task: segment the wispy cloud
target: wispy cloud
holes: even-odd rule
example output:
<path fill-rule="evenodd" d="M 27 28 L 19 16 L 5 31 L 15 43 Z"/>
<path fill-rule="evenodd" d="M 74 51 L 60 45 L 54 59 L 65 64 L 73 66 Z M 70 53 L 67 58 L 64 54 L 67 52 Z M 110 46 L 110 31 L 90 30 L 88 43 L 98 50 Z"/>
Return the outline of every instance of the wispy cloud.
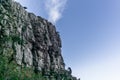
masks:
<path fill-rule="evenodd" d="M 48 20 L 55 24 L 62 16 L 63 11 L 65 8 L 65 7 L 67 0 L 46 0 L 45 5 L 48 16 Z"/>

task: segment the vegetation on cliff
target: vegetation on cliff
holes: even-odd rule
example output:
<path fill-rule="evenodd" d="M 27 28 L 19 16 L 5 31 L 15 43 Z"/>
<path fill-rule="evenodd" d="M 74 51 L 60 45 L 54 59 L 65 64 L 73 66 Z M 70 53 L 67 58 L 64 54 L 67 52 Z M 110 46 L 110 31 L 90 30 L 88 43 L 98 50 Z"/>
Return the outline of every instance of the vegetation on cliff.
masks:
<path fill-rule="evenodd" d="M 0 80 L 78 80 L 70 74 L 72 73 L 71 68 L 69 68 L 69 71 L 65 70 L 65 66 L 61 53 L 61 41 L 60 36 L 56 30 L 54 25 L 51 24 L 51 23 L 44 19 L 39 16 L 35 16 L 33 13 L 29 13 L 18 3 L 14 2 L 11 0 L 0 0 Z"/>

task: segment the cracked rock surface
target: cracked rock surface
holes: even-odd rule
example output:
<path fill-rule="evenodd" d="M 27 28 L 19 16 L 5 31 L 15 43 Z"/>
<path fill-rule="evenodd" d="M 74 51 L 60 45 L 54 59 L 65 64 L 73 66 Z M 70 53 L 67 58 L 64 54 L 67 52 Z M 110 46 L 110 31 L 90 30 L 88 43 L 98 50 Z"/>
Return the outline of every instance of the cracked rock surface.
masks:
<path fill-rule="evenodd" d="M 27 12 L 20 4 L 11 0 L 1 0 L 0 7 L 0 38 L 7 37 L 9 41 L 4 45 L 6 45 L 6 49 L 11 50 L 14 52 L 9 56 L 13 56 L 14 60 L 16 61 L 18 65 L 24 66 L 31 67 L 38 71 L 41 71 L 44 67 L 44 69 L 49 71 L 50 70 L 64 70 L 65 68 L 65 67 L 62 55 L 61 54 L 61 41 L 60 36 L 56 30 L 55 26 L 51 23 L 39 16 L 37 16 L 32 13 Z M 5 51 L 7 50 L 2 50 Z"/>

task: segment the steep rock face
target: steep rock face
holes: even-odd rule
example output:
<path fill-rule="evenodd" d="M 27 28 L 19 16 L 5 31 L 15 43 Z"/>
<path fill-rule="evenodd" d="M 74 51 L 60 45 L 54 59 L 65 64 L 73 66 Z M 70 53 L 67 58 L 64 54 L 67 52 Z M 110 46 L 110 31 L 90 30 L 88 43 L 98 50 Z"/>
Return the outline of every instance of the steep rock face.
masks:
<path fill-rule="evenodd" d="M 17 64 L 21 66 L 25 66 L 33 68 L 36 71 L 40 71 L 43 69 L 47 71 L 52 70 L 56 71 L 61 70 L 65 70 L 65 66 L 61 53 L 61 41 L 60 36 L 56 30 L 55 26 L 46 20 L 40 17 L 41 16 L 36 16 L 32 13 L 28 13 L 20 4 L 10 0 L 0 0 L 0 39 L 2 41 L 4 41 L 5 38 L 7 41 L 8 42 L 3 42 L 4 44 L 1 43 L 1 47 L 3 47 L 3 50 L 0 51 L 4 53 L 7 51 L 9 52 L 9 57 L 12 57 L 12 59 L 10 59 L 10 61 L 15 60 Z M 8 53 L 5 54 L 8 55 Z"/>
<path fill-rule="evenodd" d="M 69 66 L 68 70 L 65 70 L 65 66 L 63 58 L 61 54 L 61 46 L 62 48 L 60 36 L 58 32 L 56 30 L 55 26 L 51 23 L 39 16 L 35 16 L 33 13 L 29 13 L 25 10 L 26 9 L 19 4 L 20 3 L 15 2 L 12 0 L 0 0 L 0 80 L 16 80 L 14 79 L 21 80 L 77 80 L 77 78 L 72 76 L 71 74 L 72 72 L 71 68 Z M 40 75 L 41 73 L 42 71 L 42 76 Z M 27 67 L 27 71 L 26 69 Z"/>

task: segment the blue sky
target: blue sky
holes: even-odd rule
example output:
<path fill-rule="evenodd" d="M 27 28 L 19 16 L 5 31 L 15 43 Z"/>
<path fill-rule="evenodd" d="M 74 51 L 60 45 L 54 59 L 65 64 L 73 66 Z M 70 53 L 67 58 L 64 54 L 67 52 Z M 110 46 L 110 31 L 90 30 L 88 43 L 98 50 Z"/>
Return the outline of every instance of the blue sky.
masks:
<path fill-rule="evenodd" d="M 74 75 L 81 78 L 81 80 L 120 80 L 120 76 L 119 78 L 120 72 L 120 0 L 67 0 L 67 3 L 66 0 L 33 0 L 16 0 L 19 2 L 23 5 L 28 7 L 28 11 L 32 12 L 45 18 L 50 20 L 51 21 L 56 25 L 57 29 L 60 33 L 62 40 L 62 54 L 67 67 L 69 66 L 72 68 L 73 74 Z M 49 8 L 45 6 L 48 4 L 52 6 L 52 8 Z M 58 17 L 52 16 L 54 17 L 50 17 L 51 15 L 55 15 Z M 51 10 L 54 13 L 50 15 Z M 58 3 L 57 3 L 53 1 L 58 1 Z"/>

